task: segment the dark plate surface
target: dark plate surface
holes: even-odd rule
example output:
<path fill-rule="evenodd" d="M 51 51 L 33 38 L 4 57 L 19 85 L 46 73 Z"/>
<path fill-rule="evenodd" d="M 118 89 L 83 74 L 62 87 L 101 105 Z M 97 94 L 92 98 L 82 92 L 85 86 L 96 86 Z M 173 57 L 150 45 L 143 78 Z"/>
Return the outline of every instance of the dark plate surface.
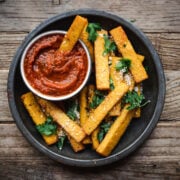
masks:
<path fill-rule="evenodd" d="M 41 24 L 28 35 L 17 51 L 14 57 L 9 71 L 8 84 L 8 89 L 7 87 L 9 104 L 12 115 L 18 127 L 29 142 L 39 150 L 51 158 L 59 162 L 69 165 L 83 167 L 89 167 L 106 165 L 121 159 L 128 155 L 140 146 L 153 130 L 159 119 L 163 108 L 165 93 L 165 80 L 161 62 L 154 48 L 151 43 L 144 34 L 129 22 L 117 16 L 106 12 L 87 9 L 78 10 L 64 13 L 47 20 Z M 143 82 L 144 96 L 152 102 L 142 109 L 142 113 L 141 118 L 132 121 L 126 132 L 121 140 L 110 156 L 105 158 L 100 156 L 90 148 L 78 153 L 74 153 L 70 146 L 66 144 L 62 151 L 58 151 L 57 146 L 47 146 L 37 131 L 32 121 L 24 107 L 20 99 L 22 94 L 28 91 L 20 75 L 20 59 L 24 49 L 31 40 L 33 38 L 39 34 L 51 30 L 67 30 L 74 18 L 78 14 L 88 18 L 89 22 L 97 22 L 101 24 L 104 29 L 109 30 L 120 25 L 123 27 L 134 47 L 137 53 L 139 53 L 145 56 L 144 65 L 148 67 L 148 71 L 149 79 Z"/>

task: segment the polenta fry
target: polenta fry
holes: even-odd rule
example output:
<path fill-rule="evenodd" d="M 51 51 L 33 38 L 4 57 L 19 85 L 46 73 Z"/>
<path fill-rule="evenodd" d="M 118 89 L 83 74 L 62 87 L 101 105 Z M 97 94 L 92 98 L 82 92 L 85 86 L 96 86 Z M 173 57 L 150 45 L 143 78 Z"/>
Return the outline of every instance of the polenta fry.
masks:
<path fill-rule="evenodd" d="M 107 31 L 103 30 L 99 31 L 98 32 L 98 36 L 95 41 L 94 44 L 95 58 L 95 62 L 96 80 L 96 86 L 98 90 L 108 90 L 110 89 L 109 78 L 109 70 L 108 59 L 108 55 L 104 55 L 104 46 L 105 42 L 103 36 L 103 35 L 107 35 Z"/>
<path fill-rule="evenodd" d="M 96 152 L 97 152 L 103 156 L 108 156 L 117 144 L 127 128 L 132 119 L 134 114 L 134 110 L 131 111 L 127 110 L 128 105 L 126 105 L 123 109 L 120 116 L 117 118 L 110 128 L 108 132 L 101 143 L 100 144 L 96 150 Z"/>
<path fill-rule="evenodd" d="M 86 135 L 82 128 L 76 123 L 78 122 L 73 121 L 59 108 L 54 104 L 53 103 L 48 101 L 41 98 L 38 98 L 37 100 L 38 102 L 45 111 L 47 111 L 54 120 L 56 122 L 64 129 L 67 134 L 69 134 L 72 138 L 78 142 L 80 142 L 84 139 Z"/>
<path fill-rule="evenodd" d="M 142 64 L 138 58 L 138 57 L 133 47 L 126 34 L 121 26 L 118 26 L 110 31 L 110 33 L 112 36 L 117 46 L 119 51 L 122 55 L 122 56 L 131 60 L 131 63 L 130 70 L 133 76 L 136 83 L 142 82 L 144 80 L 148 78 L 148 76 Z"/>
<path fill-rule="evenodd" d="M 87 24 L 88 23 L 87 19 L 78 15 L 77 15 L 71 25 L 69 29 L 68 30 L 67 34 L 65 35 L 63 40 L 60 46 L 59 51 L 65 52 L 69 52 L 71 51 L 78 40 L 84 28 Z"/>
<path fill-rule="evenodd" d="M 118 86 L 118 84 L 119 86 L 122 81 L 123 83 L 123 74 L 120 72 L 116 71 L 115 67 L 120 58 L 121 57 L 111 57 L 112 65 L 111 63 L 110 70 L 110 76 L 112 79 L 114 87 Z M 111 110 L 109 113 L 110 116 L 119 116 L 121 112 L 121 102 L 118 102 Z"/>
<path fill-rule="evenodd" d="M 121 85 L 116 87 L 115 88 L 115 89 L 108 94 L 105 98 L 103 102 L 92 112 L 90 113 L 89 117 L 83 127 L 85 133 L 89 135 L 96 129 L 103 119 L 117 102 L 121 99 L 124 94 L 128 91 L 128 87 L 125 83 L 121 83 Z"/>
<path fill-rule="evenodd" d="M 75 140 L 69 135 L 67 135 L 68 139 L 70 142 L 71 146 L 75 152 L 77 152 L 81 151 L 85 149 L 85 146 L 80 142 L 78 142 Z"/>
<path fill-rule="evenodd" d="M 85 123 L 88 117 L 88 111 L 87 113 L 88 103 L 87 96 L 88 88 L 86 87 L 81 91 L 80 96 L 80 124 L 82 127 Z M 91 141 L 90 137 L 87 136 L 83 141 L 82 143 L 85 144 L 90 144 L 91 142 Z"/>
<path fill-rule="evenodd" d="M 21 98 L 22 101 L 24 105 L 32 119 L 35 124 L 35 125 L 39 125 L 45 123 L 46 119 L 46 116 L 41 109 L 34 96 L 32 92 L 28 92 L 28 93 L 22 95 Z M 48 145 L 51 145 L 57 142 L 58 140 L 58 138 L 56 134 L 52 134 L 54 135 L 46 136 L 47 135 L 42 135 L 43 138 Z"/>
<path fill-rule="evenodd" d="M 93 149 L 97 149 L 97 148 L 99 145 L 100 144 L 98 139 L 98 135 L 100 128 L 98 127 L 92 132 L 91 137 L 92 141 Z"/>

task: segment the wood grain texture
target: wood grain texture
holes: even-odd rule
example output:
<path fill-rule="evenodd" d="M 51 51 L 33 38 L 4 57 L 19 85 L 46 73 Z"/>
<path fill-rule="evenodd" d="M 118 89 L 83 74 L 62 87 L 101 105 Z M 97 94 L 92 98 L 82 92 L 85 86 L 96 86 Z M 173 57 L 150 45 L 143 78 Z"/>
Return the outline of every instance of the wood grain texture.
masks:
<path fill-rule="evenodd" d="M 174 122 L 169 125 L 169 123 L 161 122 L 160 121 L 148 140 L 135 152 L 130 157 L 116 163 L 115 163 L 113 167 L 108 166 L 103 168 L 89 169 L 85 169 L 82 174 L 80 169 L 69 167 L 57 163 L 51 160 L 47 157 L 40 153 L 26 141 L 17 128 L 14 124 L 0 124 L 0 165 L 0 177 L 19 178 L 28 176 L 31 179 L 37 178 L 41 176 L 47 179 L 56 179 L 58 178 L 69 179 L 73 178 L 84 179 L 88 176 L 89 179 L 95 178 L 106 179 L 114 179 L 131 178 L 136 177 L 137 179 L 142 178 L 142 174 L 144 175 L 143 178 L 164 178 L 170 177 L 177 180 L 180 174 L 179 168 L 180 156 L 180 122 Z"/>
<path fill-rule="evenodd" d="M 6 0 L 5 2 L 0 4 L 0 31 L 30 31 L 41 22 L 46 19 L 58 14 L 76 9 L 83 8 L 90 8 L 99 10 L 103 10 L 111 12 L 124 18 L 130 20 L 136 20 L 134 24 L 146 32 L 180 32 L 180 0 L 174 0 L 170 1 L 164 0 L 151 1 L 147 0 L 133 0 L 129 1 L 117 0 L 109 0 L 104 1 L 102 0 L 98 1 L 96 0 L 86 1 L 76 0 L 75 4 L 73 0 L 61 0 L 60 5 L 53 4 L 51 0 L 15 0 L 17 1 Z"/>
<path fill-rule="evenodd" d="M 143 179 L 175 179 L 180 180 L 180 86 L 180 65 L 179 61 L 180 53 L 180 0 L 174 0 L 170 1 L 164 0 L 151 1 L 147 0 L 132 0 L 128 1 L 120 0 L 93 0 L 89 1 L 75 0 L 19 0 L 6 0 L 0 3 L 0 99 L 1 97 L 0 106 L 0 179 L 20 180 L 29 179 L 43 180 L 76 179 L 80 180 L 89 179 L 107 180 L 120 179 Z M 80 8 L 91 8 L 99 10 L 104 10 L 120 16 L 128 20 L 133 20 L 134 25 L 143 31 L 152 42 L 159 55 L 162 62 L 165 73 L 166 83 L 166 97 L 163 112 L 159 121 L 156 127 L 150 136 L 141 147 L 128 157 L 112 165 L 101 168 L 89 169 L 80 169 L 66 166 L 51 160 L 29 144 L 17 128 L 9 110 L 6 90 L 7 86 L 8 71 L 14 55 L 17 49 L 29 32 L 43 21 L 55 15 L 68 11 L 74 10 Z"/>

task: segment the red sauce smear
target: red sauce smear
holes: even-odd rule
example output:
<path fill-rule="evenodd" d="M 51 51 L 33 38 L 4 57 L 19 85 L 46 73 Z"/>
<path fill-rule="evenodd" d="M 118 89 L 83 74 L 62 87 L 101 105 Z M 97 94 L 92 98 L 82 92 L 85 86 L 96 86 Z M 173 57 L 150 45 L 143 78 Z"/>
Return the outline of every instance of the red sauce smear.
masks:
<path fill-rule="evenodd" d="M 59 96 L 66 95 L 76 90 L 82 83 L 85 78 L 87 70 L 87 58 L 85 50 L 79 42 L 77 43 L 71 52 L 61 52 L 57 51 L 63 39 L 64 35 L 60 35 L 49 35 L 42 38 L 35 42 L 32 46 L 28 51 L 25 60 L 24 68 L 26 77 L 32 86 L 39 91 L 44 94 L 54 96 Z"/>

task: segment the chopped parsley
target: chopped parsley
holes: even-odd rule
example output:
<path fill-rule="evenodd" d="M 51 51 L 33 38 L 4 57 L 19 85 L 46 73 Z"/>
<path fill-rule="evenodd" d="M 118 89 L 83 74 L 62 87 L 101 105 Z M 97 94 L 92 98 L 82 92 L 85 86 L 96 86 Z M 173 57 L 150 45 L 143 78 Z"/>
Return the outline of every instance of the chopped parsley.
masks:
<path fill-rule="evenodd" d="M 115 88 L 114 85 L 112 78 L 110 76 L 110 89 L 113 90 Z"/>
<path fill-rule="evenodd" d="M 52 118 L 51 117 L 47 117 L 46 121 L 44 122 L 46 123 L 41 124 L 36 126 L 36 129 L 43 135 L 49 136 L 53 134 L 56 134 L 57 130 L 57 127 L 55 123 L 54 123 Z"/>
<path fill-rule="evenodd" d="M 107 132 L 108 132 L 110 128 L 112 123 L 110 122 L 105 122 L 100 125 L 100 130 L 98 134 L 98 141 L 101 142 L 105 136 Z"/>
<path fill-rule="evenodd" d="M 115 67 L 117 71 L 123 70 L 122 71 L 124 72 L 122 73 L 127 73 L 128 72 L 131 65 L 131 60 L 130 60 L 126 58 L 121 58 L 118 63 L 117 63 Z"/>
<path fill-rule="evenodd" d="M 89 23 L 86 29 L 86 30 L 89 34 L 88 39 L 89 41 L 94 42 L 96 39 L 98 35 L 96 31 L 101 30 L 102 29 L 99 23 Z"/>
<path fill-rule="evenodd" d="M 143 100 L 145 100 L 145 98 L 143 94 L 138 95 L 138 94 L 137 92 L 133 90 L 134 91 L 130 91 L 127 93 L 126 94 L 123 98 L 123 100 L 125 103 L 129 103 L 130 104 L 127 109 L 130 110 L 132 110 L 139 107 L 143 107 L 144 106 L 150 102 L 149 100 L 143 103 Z"/>
<path fill-rule="evenodd" d="M 62 135 L 64 136 L 60 136 L 57 143 L 57 146 L 59 150 L 63 150 L 61 149 L 63 148 L 66 137 L 66 135 Z"/>
<path fill-rule="evenodd" d="M 78 101 L 74 100 L 75 101 L 70 101 L 67 112 L 66 113 L 70 119 L 74 120 L 78 119 L 79 111 L 79 106 Z"/>
<path fill-rule="evenodd" d="M 89 106 L 91 109 L 95 109 L 99 104 L 102 104 L 100 103 L 104 100 L 105 96 L 103 93 L 97 90 L 96 90 L 92 99 L 92 101 L 89 105 Z"/>
<path fill-rule="evenodd" d="M 111 41 L 108 37 L 108 35 L 106 35 L 102 36 L 104 37 L 105 44 L 104 45 L 105 51 L 104 49 L 103 55 L 106 55 L 110 53 L 110 52 L 114 52 L 117 48 L 116 44 L 114 43 L 116 42 Z"/>

